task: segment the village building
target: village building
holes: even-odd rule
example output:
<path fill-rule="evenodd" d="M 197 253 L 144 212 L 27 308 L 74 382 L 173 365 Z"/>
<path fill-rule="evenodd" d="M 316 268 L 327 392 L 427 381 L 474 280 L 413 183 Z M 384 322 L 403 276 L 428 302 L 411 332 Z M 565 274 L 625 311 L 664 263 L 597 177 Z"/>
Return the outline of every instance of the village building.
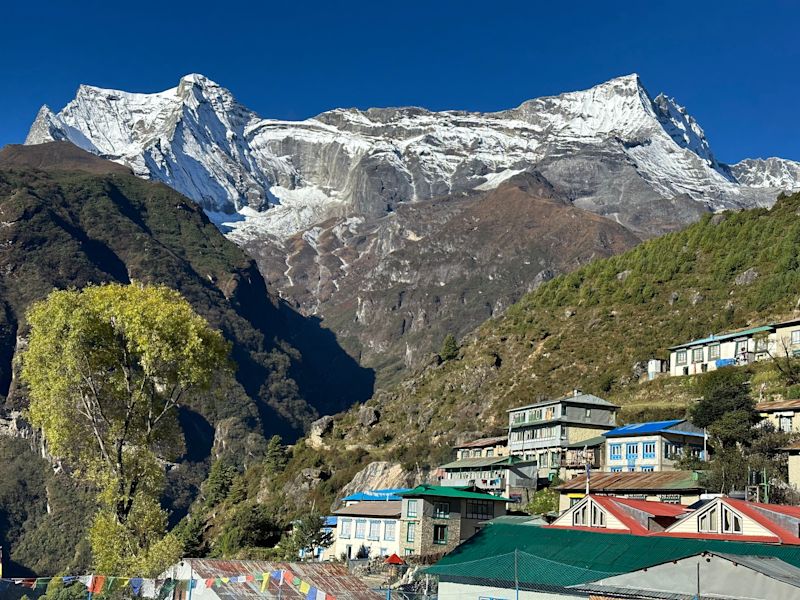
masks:
<path fill-rule="evenodd" d="M 565 453 L 562 462 L 563 471 L 565 475 L 563 479 L 569 480 L 576 476 L 585 473 L 587 465 L 593 471 L 598 471 L 603 470 L 606 463 L 605 453 L 606 438 L 601 435 L 589 439 L 571 443 L 565 446 Z"/>
<path fill-rule="evenodd" d="M 643 500 L 657 501 L 688 506 L 700 500 L 701 495 L 706 491 L 697 472 L 687 471 L 662 471 L 658 472 L 614 472 L 590 473 L 589 488 L 591 494 Z M 585 497 L 586 475 L 580 475 L 558 486 L 559 495 L 559 510 L 565 510 Z"/>
<path fill-rule="evenodd" d="M 624 533 L 643 536 L 658 536 L 795 545 L 800 546 L 800 507 L 759 503 L 724 497 L 715 497 L 702 500 L 690 506 L 626 498 L 590 495 L 577 502 L 554 520 L 550 527 L 588 529 L 612 533 Z"/>
<path fill-rule="evenodd" d="M 722 367 L 750 364 L 755 361 L 788 355 L 795 356 L 800 354 L 800 318 L 731 332 L 714 334 L 669 348 L 670 354 L 670 374 L 674 376 L 693 375 L 715 370 Z"/>
<path fill-rule="evenodd" d="M 762 402 L 756 405 L 756 409 L 764 421 L 772 424 L 777 432 L 794 433 L 800 432 L 800 398 L 767 402 Z"/>
<path fill-rule="evenodd" d="M 690 455 L 706 461 L 705 440 L 706 436 L 703 430 L 684 420 L 673 420 L 630 424 L 619 427 L 603 434 L 607 441 L 605 447 L 606 452 L 605 467 L 609 472 L 652 472 L 674 470 L 676 462 L 685 456 Z"/>
<path fill-rule="evenodd" d="M 689 600 L 700 591 L 699 598 L 726 598 L 732 600 L 787 600 L 798 597 L 800 566 L 800 546 L 760 543 L 740 543 L 715 539 L 679 538 L 657 534 L 648 536 L 611 534 L 598 530 L 506 523 L 489 524 L 461 546 L 458 551 L 442 558 L 426 572 L 439 577 L 439 598 L 482 599 L 561 600 L 599 598 L 674 599 Z"/>
<path fill-rule="evenodd" d="M 703 539 L 720 539 L 736 541 L 756 542 L 800 546 L 800 507 L 760 503 L 725 497 L 718 497 L 704 502 L 664 531 L 663 535 L 679 537 L 693 537 Z"/>
<path fill-rule="evenodd" d="M 616 427 L 616 415 L 619 407 L 599 397 L 575 390 L 572 394 L 558 399 L 548 400 L 509 410 L 509 453 L 513 456 L 520 456 L 526 461 L 536 461 L 540 478 L 566 478 L 568 468 L 565 463 L 568 449 L 574 449 L 574 445 L 591 440 Z"/>
<path fill-rule="evenodd" d="M 514 456 L 464 458 L 439 466 L 440 478 L 439 482 L 441 486 L 456 487 L 476 486 L 492 494 L 505 496 L 515 503 L 525 504 L 530 501 L 533 494 L 537 488 L 537 466 L 535 462 L 525 463 L 521 457 Z"/>
<path fill-rule="evenodd" d="M 334 511 L 337 522 L 334 535 L 333 554 L 334 559 L 344 559 L 386 557 L 400 552 L 400 528 L 401 500 L 383 502 L 367 501 L 359 502 Z"/>
<path fill-rule="evenodd" d="M 377 502 L 396 501 L 398 502 L 402 499 L 399 494 L 408 490 L 410 488 L 393 488 L 389 489 L 379 489 L 356 492 L 342 498 L 341 501 L 346 507 L 361 502 Z"/>
<path fill-rule="evenodd" d="M 439 486 L 424 484 L 401 494 L 402 500 L 400 539 L 401 555 L 425 555 L 445 553 L 450 551 L 477 532 L 482 524 L 496 517 L 506 514 L 505 506 L 509 499 L 501 496 L 497 496 L 486 493 L 477 488 Z"/>
<path fill-rule="evenodd" d="M 159 578 L 177 580 L 176 597 L 189 598 L 193 600 L 248 600 L 253 598 L 291 600 L 313 598 L 323 598 L 327 600 L 379 600 L 386 596 L 372 590 L 359 578 L 349 573 L 345 565 L 327 562 L 278 562 L 254 560 L 224 560 L 187 558 L 167 569 Z"/>
<path fill-rule="evenodd" d="M 548 526 L 584 529 L 596 529 L 604 531 L 643 535 L 658 531 L 664 531 L 686 513 L 687 507 L 675 504 L 609 496 L 590 495 L 585 497 L 563 512 Z"/>
<path fill-rule="evenodd" d="M 789 444 L 786 448 L 782 449 L 788 453 L 788 483 L 795 488 L 795 490 L 800 491 L 800 440 Z"/>
<path fill-rule="evenodd" d="M 498 436 L 482 438 L 456 446 L 455 445 L 456 459 L 479 458 L 488 458 L 508 456 L 508 436 Z"/>

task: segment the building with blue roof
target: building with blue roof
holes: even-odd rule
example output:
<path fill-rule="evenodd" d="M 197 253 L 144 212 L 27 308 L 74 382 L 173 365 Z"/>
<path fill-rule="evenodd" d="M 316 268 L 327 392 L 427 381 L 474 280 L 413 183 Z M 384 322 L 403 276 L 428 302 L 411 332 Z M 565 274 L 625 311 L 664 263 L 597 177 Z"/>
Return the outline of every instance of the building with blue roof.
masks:
<path fill-rule="evenodd" d="M 675 464 L 682 456 L 691 455 L 706 461 L 706 434 L 703 430 L 683 419 L 627 424 L 601 434 L 606 438 L 606 470 L 613 472 L 651 472 L 676 470 Z"/>
<path fill-rule="evenodd" d="M 398 494 L 408 491 L 409 488 L 392 488 L 390 489 L 380 489 L 356 492 L 341 499 L 346 506 L 359 502 L 372 501 L 399 501 L 403 498 Z"/>

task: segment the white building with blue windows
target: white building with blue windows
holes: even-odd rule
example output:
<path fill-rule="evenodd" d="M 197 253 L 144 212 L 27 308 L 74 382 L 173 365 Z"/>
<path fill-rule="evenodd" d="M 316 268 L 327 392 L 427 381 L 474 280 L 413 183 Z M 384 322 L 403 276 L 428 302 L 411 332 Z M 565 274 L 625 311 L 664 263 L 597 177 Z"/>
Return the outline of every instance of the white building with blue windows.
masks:
<path fill-rule="evenodd" d="M 662 421 L 630 424 L 616 428 L 603 434 L 606 439 L 606 451 L 605 470 L 612 472 L 647 472 L 676 470 L 675 463 L 683 456 L 688 454 L 707 461 L 706 453 L 705 434 L 703 430 L 684 420 Z"/>

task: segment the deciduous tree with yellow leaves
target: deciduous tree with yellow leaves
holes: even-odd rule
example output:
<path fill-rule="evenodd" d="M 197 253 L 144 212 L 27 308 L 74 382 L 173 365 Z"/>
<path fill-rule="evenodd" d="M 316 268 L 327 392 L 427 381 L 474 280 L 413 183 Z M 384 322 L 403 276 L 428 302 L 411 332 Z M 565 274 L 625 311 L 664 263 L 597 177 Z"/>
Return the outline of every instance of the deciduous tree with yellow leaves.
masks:
<path fill-rule="evenodd" d="M 149 575 L 180 555 L 180 545 L 175 536 L 165 534 L 167 515 L 157 502 L 164 486 L 164 460 L 176 459 L 183 447 L 183 437 L 177 418 L 177 408 L 194 393 L 208 389 L 216 375 L 231 368 L 228 343 L 177 292 L 161 286 L 108 284 L 88 287 L 80 291 L 55 291 L 28 311 L 29 342 L 22 356 L 22 377 L 30 392 L 30 422 L 42 431 L 51 453 L 69 462 L 77 476 L 85 477 L 97 486 L 99 507 L 89 534 L 96 568 L 109 573 L 134 572 Z"/>

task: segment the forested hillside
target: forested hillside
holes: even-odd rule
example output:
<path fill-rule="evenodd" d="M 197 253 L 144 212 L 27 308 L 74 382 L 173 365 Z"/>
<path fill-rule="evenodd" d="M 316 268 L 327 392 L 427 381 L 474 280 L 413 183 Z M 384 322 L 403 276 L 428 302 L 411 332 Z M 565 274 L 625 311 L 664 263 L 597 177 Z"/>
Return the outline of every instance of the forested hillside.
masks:
<path fill-rule="evenodd" d="M 683 415 L 694 394 L 690 378 L 665 378 L 646 383 L 645 362 L 652 357 L 668 358 L 668 346 L 707 334 L 794 315 L 800 299 L 800 194 L 781 198 L 773 208 L 710 215 L 685 230 L 651 240 L 624 254 L 598 261 L 550 281 L 463 340 L 455 359 L 432 358 L 429 366 L 393 388 L 378 393 L 368 404 L 380 418 L 370 425 L 355 408 L 338 416 L 321 438 L 298 443 L 293 458 L 274 493 L 280 495 L 280 484 L 294 490 L 310 471 L 322 481 L 311 494 L 319 502 L 331 502 L 338 489 L 369 461 L 384 460 L 401 463 L 409 470 L 433 465 L 450 456 L 449 446 L 458 439 L 503 431 L 507 425 L 505 409 L 577 388 L 593 392 L 622 405 L 621 419 L 626 421 Z M 759 393 L 782 393 L 781 382 L 767 372 L 756 375 L 769 386 L 760 386 Z"/>

